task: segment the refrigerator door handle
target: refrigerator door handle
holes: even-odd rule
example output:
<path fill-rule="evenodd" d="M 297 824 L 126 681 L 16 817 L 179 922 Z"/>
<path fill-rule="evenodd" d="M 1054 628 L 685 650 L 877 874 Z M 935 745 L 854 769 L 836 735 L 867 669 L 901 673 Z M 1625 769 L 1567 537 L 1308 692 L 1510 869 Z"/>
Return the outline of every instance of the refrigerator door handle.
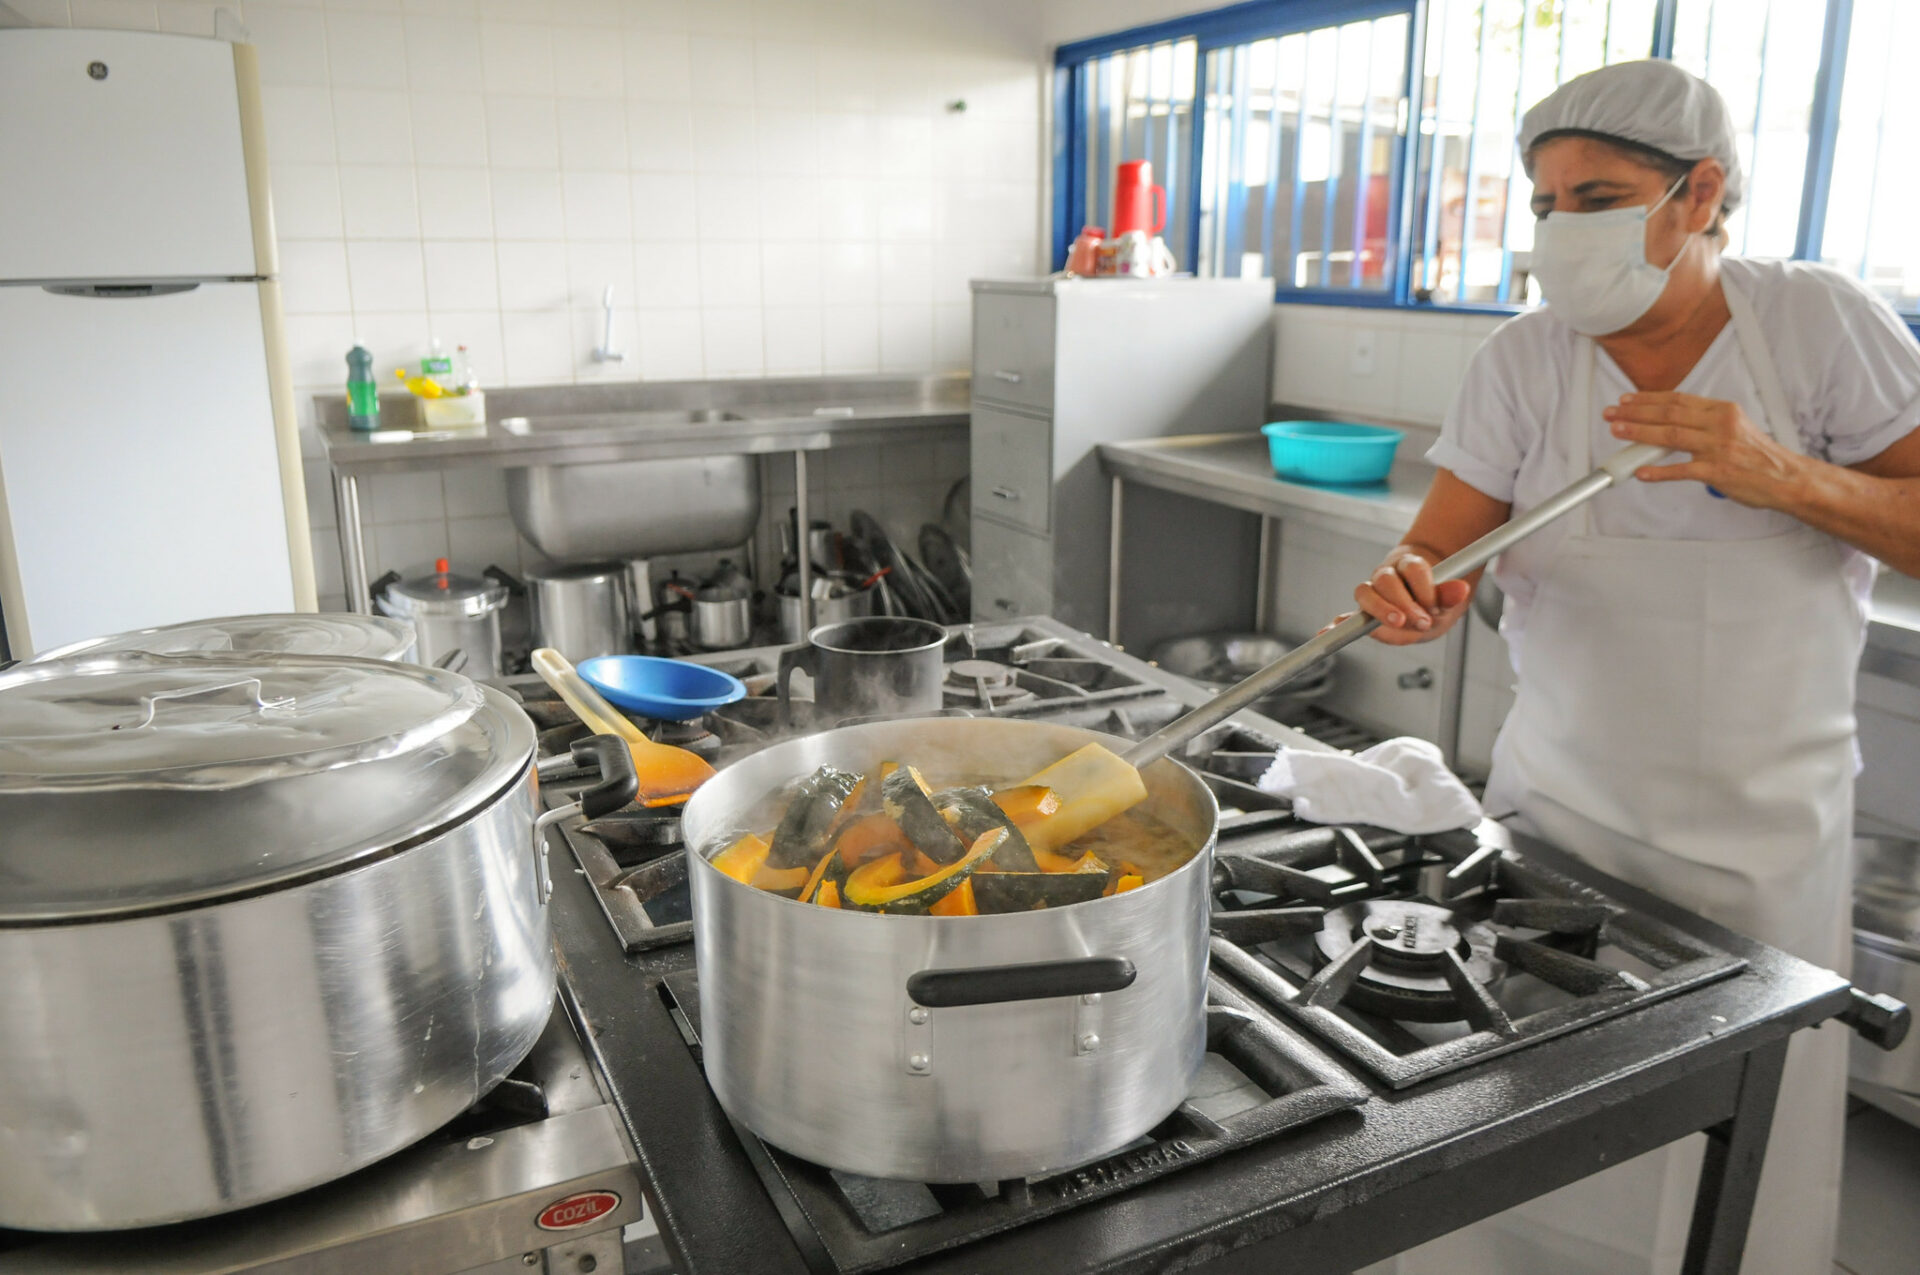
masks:
<path fill-rule="evenodd" d="M 104 284 L 44 285 L 43 290 L 54 295 L 108 299 L 124 299 L 174 295 L 192 291 L 201 286 L 196 282 L 178 283 Z"/>

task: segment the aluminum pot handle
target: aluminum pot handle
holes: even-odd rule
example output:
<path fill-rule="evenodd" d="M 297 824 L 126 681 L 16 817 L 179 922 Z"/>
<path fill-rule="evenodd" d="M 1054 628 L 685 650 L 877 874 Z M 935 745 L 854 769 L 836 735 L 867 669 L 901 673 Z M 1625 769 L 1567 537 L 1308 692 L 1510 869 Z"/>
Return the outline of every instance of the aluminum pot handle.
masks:
<path fill-rule="evenodd" d="M 531 838 L 539 903 L 544 907 L 553 893 L 544 832 L 552 824 L 577 815 L 592 819 L 611 813 L 632 802 L 638 793 L 638 785 L 630 748 L 626 741 L 612 735 L 595 735 L 573 742 L 567 756 L 576 766 L 596 768 L 602 777 L 598 783 L 578 796 L 574 801 L 545 812 L 534 821 Z M 548 769 L 562 759 L 556 756 L 540 763 L 539 769 Z"/>
<path fill-rule="evenodd" d="M 1121 990 L 1133 985 L 1138 971 L 1129 959 L 1117 957 L 1093 957 L 1068 960 L 959 969 L 922 970 L 907 978 L 906 991 L 917 1005 L 931 1009 L 1099 994 Z"/>
<path fill-rule="evenodd" d="M 810 642 L 784 649 L 780 653 L 776 683 L 779 705 L 779 719 L 782 726 L 791 726 L 792 718 L 790 683 L 794 669 L 806 670 L 810 678 L 818 679 L 817 649 Z"/>

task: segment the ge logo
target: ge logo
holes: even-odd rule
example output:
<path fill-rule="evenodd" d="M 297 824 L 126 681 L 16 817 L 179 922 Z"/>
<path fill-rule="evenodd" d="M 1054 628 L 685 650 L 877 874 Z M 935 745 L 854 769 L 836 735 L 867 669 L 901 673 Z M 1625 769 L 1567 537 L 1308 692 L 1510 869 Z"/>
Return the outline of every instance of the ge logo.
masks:
<path fill-rule="evenodd" d="M 95 61 L 88 64 L 87 71 L 88 75 L 97 81 L 106 79 L 109 73 L 107 65 L 103 62 Z"/>

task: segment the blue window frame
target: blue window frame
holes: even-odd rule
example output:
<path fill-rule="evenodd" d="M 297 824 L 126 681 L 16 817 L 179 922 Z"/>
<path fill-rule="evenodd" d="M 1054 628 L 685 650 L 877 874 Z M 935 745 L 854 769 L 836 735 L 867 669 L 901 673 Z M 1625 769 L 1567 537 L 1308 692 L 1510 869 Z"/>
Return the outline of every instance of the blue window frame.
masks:
<path fill-rule="evenodd" d="M 1182 265 L 1203 274 L 1273 274 L 1278 300 L 1510 310 L 1538 297 L 1526 274 L 1533 227 L 1513 140 L 1523 109 L 1562 81 L 1606 63 L 1645 56 L 1669 57 L 1720 86 L 1736 115 L 1750 199 L 1728 224 L 1732 252 L 1823 260 L 1860 277 L 1920 324 L 1920 240 L 1904 231 L 1920 168 L 1901 159 L 1920 152 L 1920 104 L 1898 90 L 1898 71 L 1920 57 L 1920 5 L 1910 0 L 1259 0 L 1060 47 L 1056 56 L 1055 265 L 1082 223 L 1107 224 L 1113 166 L 1126 159 L 1148 158 L 1169 195 L 1168 241 Z"/>

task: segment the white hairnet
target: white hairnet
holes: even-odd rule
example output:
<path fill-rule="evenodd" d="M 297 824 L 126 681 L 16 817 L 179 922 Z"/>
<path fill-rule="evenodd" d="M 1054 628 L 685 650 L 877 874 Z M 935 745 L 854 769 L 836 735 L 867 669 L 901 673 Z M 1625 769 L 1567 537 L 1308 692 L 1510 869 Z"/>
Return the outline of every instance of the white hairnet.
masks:
<path fill-rule="evenodd" d="M 1710 157 L 1719 161 L 1726 172 L 1725 207 L 1738 206 L 1744 194 L 1744 177 L 1736 149 L 1733 123 L 1723 97 L 1711 85 L 1667 60 L 1653 59 L 1613 64 L 1567 81 L 1525 113 L 1517 141 L 1523 158 L 1542 136 L 1566 130 L 1625 140 L 1691 162 Z"/>

